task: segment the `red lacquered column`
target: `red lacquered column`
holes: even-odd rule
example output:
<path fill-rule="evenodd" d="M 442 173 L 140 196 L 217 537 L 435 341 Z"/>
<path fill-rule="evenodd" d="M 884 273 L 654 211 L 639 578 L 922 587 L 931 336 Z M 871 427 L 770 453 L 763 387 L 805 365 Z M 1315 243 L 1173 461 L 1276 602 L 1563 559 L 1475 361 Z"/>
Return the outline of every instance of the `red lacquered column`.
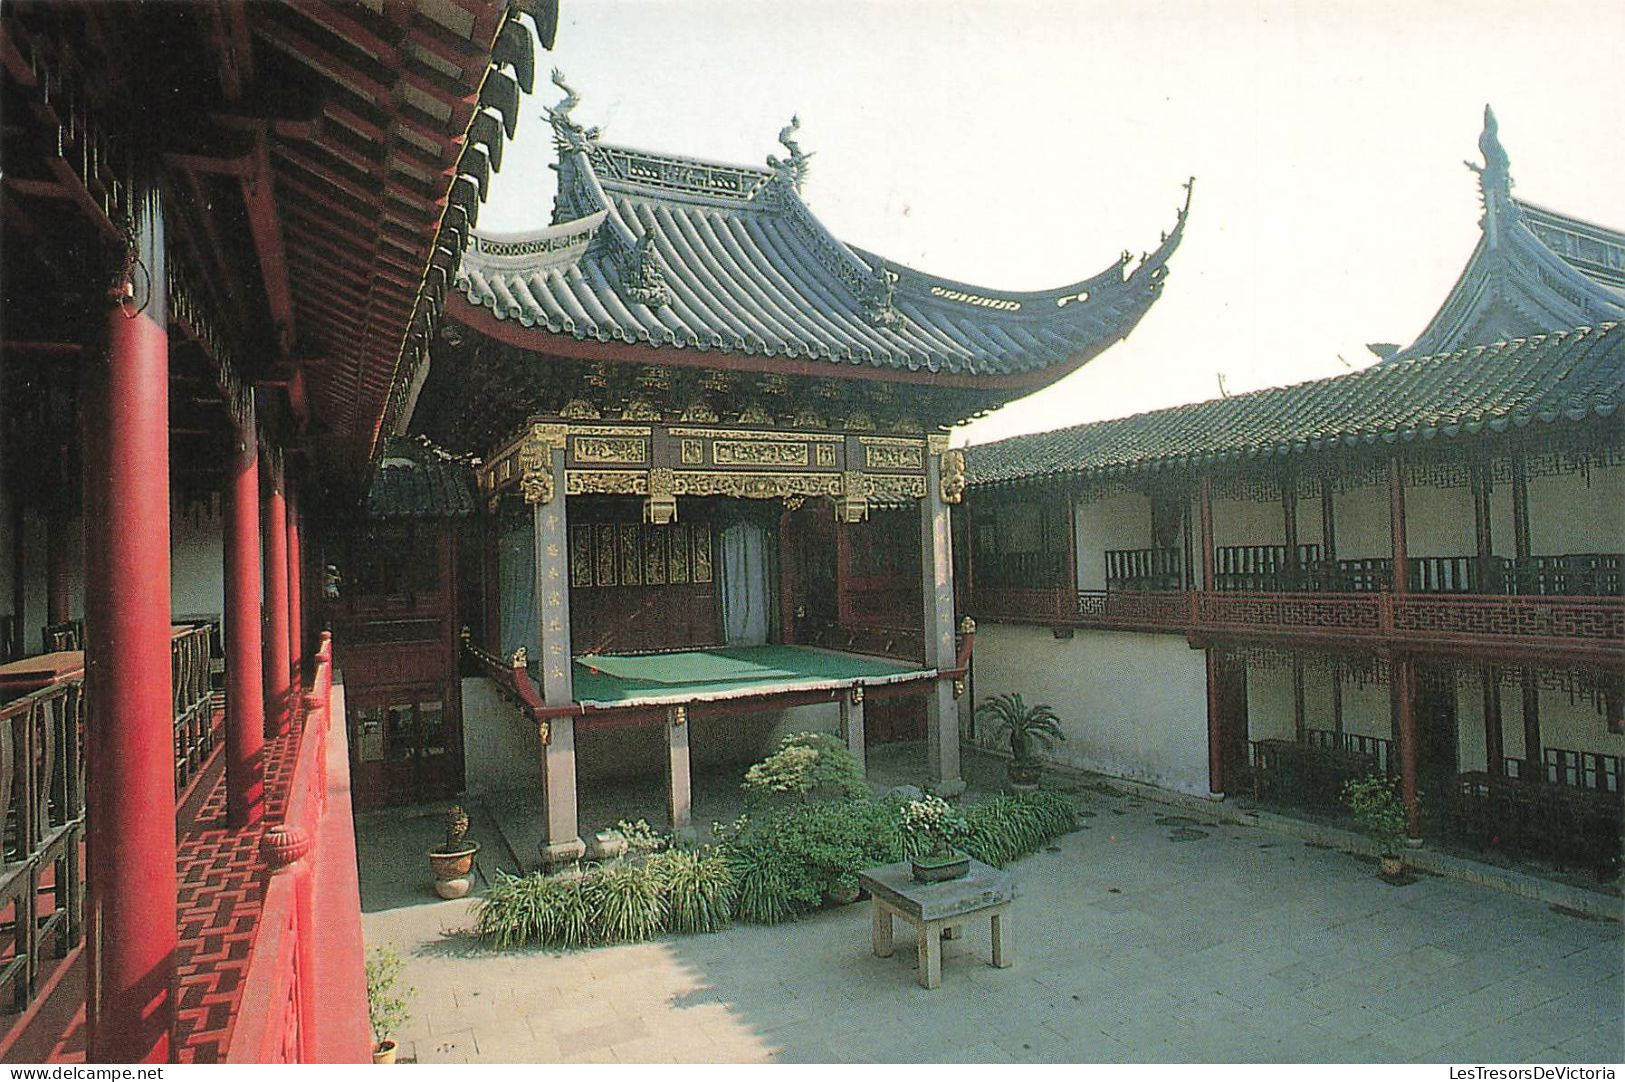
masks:
<path fill-rule="evenodd" d="M 267 483 L 263 509 L 264 626 L 263 643 L 265 722 L 266 736 L 278 736 L 288 732 L 293 707 L 290 681 L 288 565 L 286 508 L 278 470 L 269 467 L 265 471 Z"/>
<path fill-rule="evenodd" d="M 233 453 L 228 468 L 224 530 L 224 603 L 227 698 L 226 766 L 228 823 L 235 829 L 259 823 L 263 812 L 263 749 L 265 714 L 261 630 L 259 469 L 252 414 L 234 434 Z"/>
<path fill-rule="evenodd" d="M 155 194 L 136 209 L 135 260 L 126 275 L 132 293 L 109 304 L 105 322 L 108 349 L 87 366 L 85 477 L 90 509 L 87 562 L 87 930 L 89 970 L 87 985 L 88 1058 L 92 1061 L 163 1062 L 171 1059 L 177 931 L 175 807 L 170 645 L 170 538 L 167 346 L 163 219 Z"/>
<path fill-rule="evenodd" d="M 303 660 L 302 558 L 301 535 L 297 492 L 291 480 L 287 484 L 287 499 L 286 503 L 288 548 L 289 647 L 291 668 L 298 672 Z"/>

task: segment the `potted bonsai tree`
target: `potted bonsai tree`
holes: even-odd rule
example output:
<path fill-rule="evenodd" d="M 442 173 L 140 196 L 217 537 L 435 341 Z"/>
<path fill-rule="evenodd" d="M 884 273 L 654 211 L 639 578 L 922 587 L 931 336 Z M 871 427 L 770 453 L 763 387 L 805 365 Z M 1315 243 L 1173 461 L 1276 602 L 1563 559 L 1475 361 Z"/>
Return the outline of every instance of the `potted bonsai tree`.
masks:
<path fill-rule="evenodd" d="M 415 990 L 398 984 L 405 962 L 392 946 L 383 946 L 370 951 L 365 961 L 365 975 L 370 1024 L 374 1040 L 372 1059 L 374 1063 L 395 1063 L 397 1048 L 393 1035 L 407 1022 L 407 1003 Z"/>
<path fill-rule="evenodd" d="M 969 838 L 970 830 L 966 820 L 941 798 L 933 794 L 903 805 L 899 822 L 905 850 L 909 856 L 914 878 L 921 882 L 938 882 L 963 876 L 969 872 L 969 856 L 959 849 Z"/>
<path fill-rule="evenodd" d="M 1373 774 L 1349 781 L 1344 785 L 1343 798 L 1360 829 L 1368 835 L 1379 850 L 1381 875 L 1393 880 L 1402 874 L 1403 866 L 1399 853 L 1405 838 L 1407 824 L 1404 806 L 1391 780 L 1382 774 Z"/>
<path fill-rule="evenodd" d="M 974 711 L 977 721 L 985 720 L 994 723 L 993 738 L 1007 736 L 1012 757 L 1007 769 L 1012 788 L 1032 788 L 1037 786 L 1041 766 L 1036 754 L 1039 749 L 1050 750 L 1056 741 L 1064 741 L 1065 737 L 1060 728 L 1060 720 L 1051 707 L 1042 703 L 1028 708 L 1019 692 L 989 697 Z"/>
<path fill-rule="evenodd" d="M 465 840 L 469 825 L 468 815 L 461 806 L 454 805 L 446 811 L 446 836 L 440 846 L 430 851 L 428 856 L 435 882 L 435 891 L 443 899 L 454 899 L 466 896 L 470 889 L 473 860 L 479 849 L 479 843 Z"/>

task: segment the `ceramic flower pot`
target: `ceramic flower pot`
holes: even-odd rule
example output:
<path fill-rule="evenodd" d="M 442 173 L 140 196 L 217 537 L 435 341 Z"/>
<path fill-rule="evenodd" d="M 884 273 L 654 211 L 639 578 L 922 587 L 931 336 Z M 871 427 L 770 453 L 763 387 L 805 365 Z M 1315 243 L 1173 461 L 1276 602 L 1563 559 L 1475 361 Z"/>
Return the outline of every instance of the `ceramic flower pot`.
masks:
<path fill-rule="evenodd" d="M 383 1040 L 372 1051 L 372 1063 L 377 1064 L 395 1064 L 398 1048 L 396 1042 L 392 1040 Z"/>
<path fill-rule="evenodd" d="M 969 870 L 969 856 L 962 853 L 954 853 L 946 856 L 932 856 L 910 860 L 914 880 L 925 883 L 947 881 L 965 876 Z"/>
<path fill-rule="evenodd" d="M 459 880 L 467 880 L 471 874 L 474 859 L 480 848 L 477 842 L 454 851 L 431 851 L 428 856 L 434 878 L 437 884 L 437 893 L 441 892 L 438 883 Z M 454 897 L 460 897 L 467 892 L 466 884 L 461 894 L 450 895 Z M 441 893 L 442 897 L 449 896 Z"/>

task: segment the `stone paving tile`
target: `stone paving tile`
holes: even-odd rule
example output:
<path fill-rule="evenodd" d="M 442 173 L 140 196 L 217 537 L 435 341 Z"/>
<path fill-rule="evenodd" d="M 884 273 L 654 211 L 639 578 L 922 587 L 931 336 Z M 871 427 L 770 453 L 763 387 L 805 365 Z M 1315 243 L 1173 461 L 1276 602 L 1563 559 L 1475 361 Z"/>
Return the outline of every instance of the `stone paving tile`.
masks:
<path fill-rule="evenodd" d="M 365 873 L 365 882 L 393 884 L 363 918 L 368 943 L 396 942 L 408 960 L 407 981 L 419 989 L 401 1044 L 404 1057 L 426 1062 L 1373 1062 L 1618 1061 L 1624 1058 L 1620 925 L 1557 913 L 1536 901 L 1429 875 L 1398 889 L 1380 882 L 1367 862 L 1258 828 L 1198 823 L 1206 838 L 1175 842 L 1160 819 L 1201 815 L 1082 788 L 1090 826 L 1012 868 L 1023 891 L 1014 906 L 1017 963 L 1011 970 L 988 967 L 986 926 L 972 924 L 963 939 L 945 944 L 943 986 L 929 992 L 915 985 L 915 955 L 905 940 L 890 960 L 869 955 L 867 907 L 851 906 L 773 928 L 741 926 L 716 934 L 572 953 L 487 950 L 459 932 L 470 924 L 469 901 L 398 904 L 421 869 Z M 386 858 L 388 845 L 363 845 L 364 860 Z"/>

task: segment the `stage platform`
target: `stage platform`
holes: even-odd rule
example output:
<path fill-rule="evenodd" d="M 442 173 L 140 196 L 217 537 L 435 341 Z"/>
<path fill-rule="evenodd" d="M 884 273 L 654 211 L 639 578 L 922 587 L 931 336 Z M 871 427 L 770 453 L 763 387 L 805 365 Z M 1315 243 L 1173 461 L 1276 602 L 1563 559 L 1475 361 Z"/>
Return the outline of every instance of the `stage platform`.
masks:
<path fill-rule="evenodd" d="M 581 655 L 574 660 L 574 701 L 596 709 L 669 705 L 771 696 L 782 693 L 830 690 L 861 684 L 867 686 L 908 682 L 936 676 L 936 670 L 914 663 L 797 645 L 765 645 L 638 655 Z"/>

